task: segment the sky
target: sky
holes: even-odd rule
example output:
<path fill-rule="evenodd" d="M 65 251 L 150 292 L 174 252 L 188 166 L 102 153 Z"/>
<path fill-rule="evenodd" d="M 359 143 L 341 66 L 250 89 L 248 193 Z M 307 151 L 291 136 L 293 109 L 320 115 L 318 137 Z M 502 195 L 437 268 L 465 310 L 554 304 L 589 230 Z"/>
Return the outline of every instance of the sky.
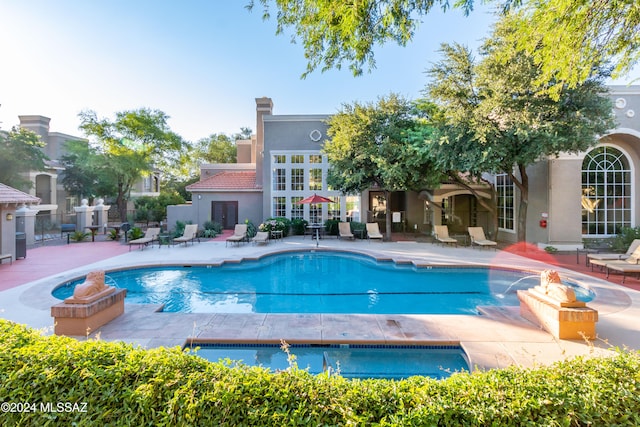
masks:
<path fill-rule="evenodd" d="M 412 99 L 420 96 L 427 81 L 425 71 L 440 58 L 438 50 L 442 42 L 457 42 L 474 49 L 488 36 L 494 19 L 489 6 L 478 5 L 470 17 L 455 9 L 444 13 L 437 9 L 425 16 L 412 42 L 405 47 L 389 44 L 375 49 L 376 69 L 354 78 L 345 63 L 343 70 L 317 71 L 301 80 L 306 64 L 302 45 L 291 43 L 290 35 L 276 35 L 276 19 L 263 21 L 260 6 L 250 13 L 245 7 L 249 0 L 19 0 L 0 0 L 0 52 L 3 58 L 0 74 L 0 129 L 8 130 L 19 123 L 18 115 L 41 115 L 51 118 L 50 131 L 80 136 L 78 113 L 92 109 L 100 118 L 115 119 L 115 113 L 146 107 L 161 110 L 169 116 L 168 126 L 186 140 L 195 141 L 214 133 L 235 134 L 245 126 L 255 131 L 255 98 L 266 96 L 273 99 L 275 114 L 333 114 L 345 104 L 373 101 L 392 92 Z"/>

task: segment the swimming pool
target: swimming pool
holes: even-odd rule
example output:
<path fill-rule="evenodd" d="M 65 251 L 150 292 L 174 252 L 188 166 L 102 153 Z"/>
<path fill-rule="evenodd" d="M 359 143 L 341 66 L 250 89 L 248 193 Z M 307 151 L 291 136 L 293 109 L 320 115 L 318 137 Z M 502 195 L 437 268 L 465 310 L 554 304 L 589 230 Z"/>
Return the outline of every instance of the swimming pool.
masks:
<path fill-rule="evenodd" d="M 127 289 L 126 303 L 163 304 L 166 312 L 201 313 L 302 313 L 395 314 L 477 314 L 477 306 L 518 305 L 515 290 L 539 285 L 539 276 L 526 272 L 478 267 L 469 268 L 419 267 L 391 262 L 379 262 L 368 256 L 337 252 L 319 251 L 315 252 L 289 252 L 267 256 L 259 260 L 213 266 L 185 266 L 142 268 L 108 272 L 106 283 Z M 78 280 L 56 288 L 52 296 L 61 299 L 71 296 Z M 573 287 L 579 299 L 588 303 L 594 296 L 589 290 L 567 282 Z"/>
<path fill-rule="evenodd" d="M 288 346 L 288 352 L 295 356 L 295 363 L 301 369 L 305 369 L 315 375 L 323 372 L 336 373 L 346 378 L 371 378 L 402 379 L 417 375 L 428 376 L 437 379 L 449 377 L 453 372 L 469 371 L 469 367 L 461 347 L 452 345 L 442 346 L 378 345 L 362 345 L 346 344 L 324 345 L 294 344 Z M 229 359 L 232 365 L 239 362 L 249 366 L 262 366 L 274 371 L 286 369 L 290 366 L 287 353 L 278 344 L 233 344 L 201 343 L 191 347 L 199 347 L 194 354 L 214 362 Z"/>

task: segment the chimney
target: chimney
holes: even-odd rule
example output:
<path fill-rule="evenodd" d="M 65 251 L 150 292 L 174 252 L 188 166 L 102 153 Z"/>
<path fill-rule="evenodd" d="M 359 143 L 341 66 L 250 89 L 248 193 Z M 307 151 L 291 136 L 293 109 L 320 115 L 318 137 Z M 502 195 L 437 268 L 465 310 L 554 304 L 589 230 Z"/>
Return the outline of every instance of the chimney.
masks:
<path fill-rule="evenodd" d="M 263 119 L 265 115 L 271 115 L 273 110 L 273 103 L 271 98 L 265 97 L 260 98 L 256 98 L 256 148 L 255 152 L 256 160 L 256 184 L 259 188 L 263 186 L 263 173 L 264 151 L 264 121 Z"/>
<path fill-rule="evenodd" d="M 20 123 L 20 127 L 31 131 L 39 135 L 44 142 L 48 142 L 49 128 L 50 118 L 38 115 L 21 115 L 17 117 L 19 117 Z"/>

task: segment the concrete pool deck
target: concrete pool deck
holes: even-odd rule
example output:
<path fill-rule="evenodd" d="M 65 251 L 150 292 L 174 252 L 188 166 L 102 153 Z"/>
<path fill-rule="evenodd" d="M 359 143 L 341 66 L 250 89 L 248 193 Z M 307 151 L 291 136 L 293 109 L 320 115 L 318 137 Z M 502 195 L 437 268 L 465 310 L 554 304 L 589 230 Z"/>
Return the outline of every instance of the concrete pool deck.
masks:
<path fill-rule="evenodd" d="M 160 346 L 181 346 L 190 342 L 278 342 L 282 339 L 290 343 L 448 344 L 460 344 L 466 352 L 472 366 L 482 368 L 499 368 L 514 364 L 529 367 L 580 355 L 606 354 L 611 347 L 640 349 L 640 326 L 636 325 L 640 314 L 640 292 L 609 282 L 559 267 L 551 267 L 592 288 L 597 296 L 589 305 L 600 313 L 596 329 L 599 338 L 589 343 L 582 340 L 558 340 L 545 331 L 520 317 L 518 307 L 492 308 L 477 316 L 449 315 L 247 314 L 182 314 L 160 312 L 161 306 L 126 304 L 125 314 L 88 335 L 105 340 L 122 340 L 149 348 Z M 217 264 L 255 258 L 271 253 L 282 251 L 316 249 L 315 240 L 294 236 L 263 245 L 244 244 L 226 246 L 224 239 L 171 247 L 167 246 L 128 250 L 128 246 L 115 242 L 89 242 L 33 249 L 28 252 L 28 259 L 0 266 L 0 317 L 52 333 L 53 324 L 49 308 L 60 301 L 51 296 L 52 289 L 63 282 L 83 276 L 90 271 L 98 269 L 110 270 L 137 266 Z M 505 251 L 464 247 L 444 247 L 430 243 L 346 241 L 330 238 L 321 240 L 318 249 L 348 250 L 398 262 L 411 262 L 421 265 L 485 265 L 527 269 L 539 271 L 550 267 L 546 264 Z"/>

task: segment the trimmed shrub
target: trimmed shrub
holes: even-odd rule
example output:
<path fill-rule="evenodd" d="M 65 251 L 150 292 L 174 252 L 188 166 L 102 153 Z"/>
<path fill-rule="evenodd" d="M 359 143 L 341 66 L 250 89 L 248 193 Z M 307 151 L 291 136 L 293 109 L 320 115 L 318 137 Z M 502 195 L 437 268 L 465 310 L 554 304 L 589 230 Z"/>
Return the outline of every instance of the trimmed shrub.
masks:
<path fill-rule="evenodd" d="M 247 226 L 247 238 L 250 239 L 254 237 L 257 233 L 257 229 L 255 225 L 251 220 L 247 219 L 245 219 L 245 223 Z"/>
<path fill-rule="evenodd" d="M 212 238 L 222 233 L 223 229 L 223 227 L 220 223 L 213 221 L 205 221 L 203 225 L 204 230 L 203 233 L 203 237 Z"/>
<path fill-rule="evenodd" d="M 128 232 L 128 238 L 129 240 L 133 240 L 138 239 L 144 237 L 144 231 L 139 227 L 133 227 Z"/>
<path fill-rule="evenodd" d="M 300 218 L 296 218 L 291 220 L 291 228 L 293 235 L 304 235 L 306 230 L 306 228 L 308 225 L 308 221 L 304 219 Z"/>
<path fill-rule="evenodd" d="M 277 217 L 273 218 L 268 218 L 258 227 L 260 231 L 270 232 L 274 230 L 281 231 L 283 232 L 283 237 L 288 236 L 291 225 L 291 221 L 287 218 L 281 217 Z"/>
<path fill-rule="evenodd" d="M 340 221 L 336 219 L 329 219 L 325 221 L 324 225 L 326 234 L 329 235 L 338 235 L 338 224 Z"/>
<path fill-rule="evenodd" d="M 625 252 L 631 244 L 635 239 L 640 239 L 640 227 L 622 227 L 617 234 L 613 242 L 613 248 L 621 252 Z"/>
<path fill-rule="evenodd" d="M 174 347 L 146 350 L 127 344 L 91 340 L 82 342 L 66 337 L 44 336 L 24 326 L 0 319 L 0 400 L 3 412 L 0 416 L 3 425 L 128 425 L 251 426 L 314 425 L 485 425 L 508 426 L 535 425 L 638 425 L 640 421 L 640 354 L 619 350 L 607 358 L 579 358 L 533 369 L 514 367 L 480 373 L 458 373 L 445 380 L 415 377 L 404 380 L 348 380 L 338 376 L 312 375 L 292 364 L 289 369 L 274 373 L 264 368 L 212 363 Z"/>
<path fill-rule="evenodd" d="M 71 241 L 80 242 L 85 241 L 91 234 L 87 232 L 77 230 L 69 234 L 69 238 Z"/>

